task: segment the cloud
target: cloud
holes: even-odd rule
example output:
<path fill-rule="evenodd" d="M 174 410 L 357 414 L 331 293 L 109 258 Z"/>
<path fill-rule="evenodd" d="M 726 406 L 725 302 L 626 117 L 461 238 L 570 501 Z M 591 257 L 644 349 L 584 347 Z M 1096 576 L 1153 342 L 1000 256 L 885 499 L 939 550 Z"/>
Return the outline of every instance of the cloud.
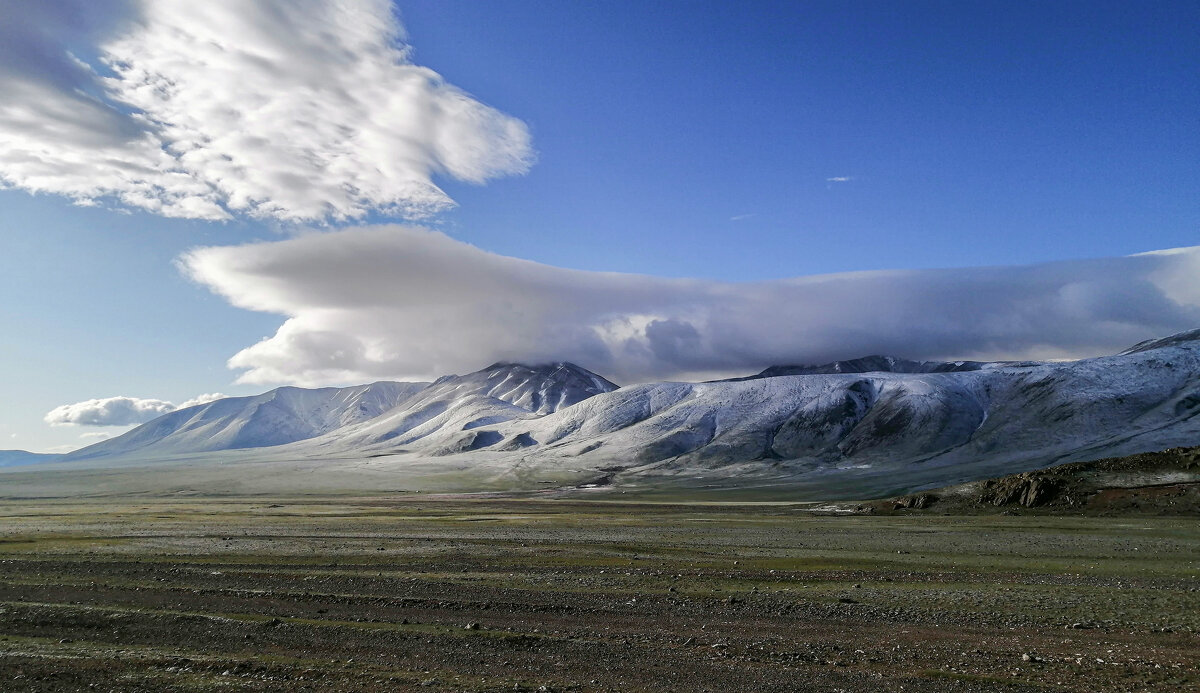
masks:
<path fill-rule="evenodd" d="M 40 452 L 44 454 L 63 454 L 72 452 L 80 448 L 80 446 L 76 444 L 68 444 L 64 445 L 53 446 L 42 449 Z"/>
<path fill-rule="evenodd" d="M 192 249 L 178 260 L 183 272 L 240 307 L 287 316 L 277 333 L 233 355 L 229 362 L 245 383 L 333 384 L 388 378 L 423 378 L 475 369 L 491 362 L 571 360 L 624 382 L 751 372 L 771 364 L 821 362 L 878 353 L 918 358 L 1068 358 L 1110 353 L 1144 339 L 1200 326 L 1200 248 L 1137 256 L 1011 267 L 849 273 L 740 284 L 563 269 L 490 253 L 438 233 L 413 227 L 380 226 L 304 235 L 283 241 Z"/>
<path fill-rule="evenodd" d="M 169 402 L 153 399 L 143 399 L 127 397 L 111 397 L 102 399 L 93 399 L 57 407 L 46 414 L 44 418 L 45 422 L 53 426 L 72 425 L 103 426 L 120 426 L 143 423 L 175 410 L 175 406 Z"/>
<path fill-rule="evenodd" d="M 428 69 L 414 64 L 388 0 L 203 0 L 0 0 L 0 142 L 0 186 L 67 196 L 82 205 L 104 200 L 170 217 L 218 220 L 237 215 L 285 220 L 340 221 L 375 213 L 419 219 L 454 204 L 433 180 L 440 176 L 477 183 L 499 176 L 526 172 L 533 159 L 528 128 L 520 121 L 483 104 Z"/>
<path fill-rule="evenodd" d="M 183 409 L 204 404 L 221 399 L 225 398 L 228 396 L 220 393 L 205 393 L 188 400 L 178 405 L 177 409 Z"/>
<path fill-rule="evenodd" d="M 164 414 L 224 398 L 224 394 L 210 393 L 200 395 L 177 405 L 167 401 L 155 399 L 144 399 L 120 396 L 100 399 L 93 399 L 57 407 L 46 414 L 43 421 L 53 426 L 75 425 L 94 426 L 121 426 L 145 423 Z M 84 433 L 81 437 L 108 437 L 107 433 Z"/>
<path fill-rule="evenodd" d="M 838 182 L 836 183 L 848 182 L 854 180 L 854 176 L 837 176 L 835 177 L 827 177 L 826 180 L 828 182 Z"/>
<path fill-rule="evenodd" d="M 80 435 L 81 439 L 92 441 L 98 441 L 107 439 L 113 436 L 111 433 L 105 432 L 87 432 Z"/>

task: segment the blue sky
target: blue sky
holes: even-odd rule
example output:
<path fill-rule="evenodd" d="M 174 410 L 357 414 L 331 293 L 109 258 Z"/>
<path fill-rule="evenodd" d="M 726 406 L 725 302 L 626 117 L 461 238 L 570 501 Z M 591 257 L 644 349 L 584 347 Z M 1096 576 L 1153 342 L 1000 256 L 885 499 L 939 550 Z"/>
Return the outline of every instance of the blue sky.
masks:
<path fill-rule="evenodd" d="M 41 193 L 28 170 L 0 157 L 0 447 L 48 450 L 87 443 L 80 435 L 122 429 L 47 425 L 42 417 L 58 405 L 121 396 L 182 402 L 203 393 L 252 394 L 275 384 L 348 384 L 358 378 L 425 376 L 416 363 L 463 370 L 486 365 L 494 356 L 580 358 L 619 368 L 623 353 L 639 366 L 625 380 L 744 371 L 785 359 L 862 355 L 858 350 L 889 347 L 910 357 L 1079 357 L 1189 324 L 1193 285 L 1143 297 L 1144 286 L 1090 288 L 1069 310 L 1080 323 L 1099 326 L 1083 340 L 1070 342 L 1024 315 L 959 334 L 917 325 L 906 339 L 884 340 L 881 325 L 837 323 L 840 309 L 849 319 L 870 296 L 849 288 L 831 313 L 797 315 L 822 337 L 801 338 L 760 351 L 726 345 L 698 315 L 742 283 L 861 271 L 1067 264 L 1046 274 L 1093 282 L 1080 260 L 1103 259 L 1200 243 L 1200 7 L 1193 3 L 692 3 L 398 2 L 409 62 L 437 73 L 496 112 L 478 111 L 492 127 L 396 179 L 370 180 L 373 159 L 353 172 L 362 214 L 303 220 L 292 199 L 258 215 L 234 208 L 235 195 L 208 197 L 229 212 L 224 220 L 168 218 L 144 205 L 95 196 L 96 206 L 76 206 L 81 183 L 61 176 Z M 535 288 L 511 289 L 512 328 L 550 334 L 534 348 L 505 334 L 455 331 L 485 302 L 469 293 L 433 318 L 427 307 L 436 293 L 455 293 L 491 261 L 452 244 L 454 240 L 500 255 L 584 271 L 706 280 L 700 289 L 690 284 L 636 283 L 638 292 L 680 294 L 670 306 L 610 298 L 633 289 L 612 285 L 576 294 L 594 275 L 544 275 L 516 267 L 500 277 L 536 275 L 573 302 L 540 311 Z M 315 294 L 307 252 L 330 253 L 329 244 L 367 248 L 366 255 L 420 248 L 444 272 L 420 285 L 379 284 L 412 304 L 378 306 L 363 293 Z M 98 66 L 102 50 L 33 11 L 33 0 L 0 0 L 10 31 L 25 31 Z M 352 227 L 410 220 L 394 204 L 415 199 L 427 210 L 418 221 L 446 234 L 451 245 L 421 237 L 356 236 Z M 404 101 L 378 103 L 397 89 L 364 92 L 381 132 L 406 123 Z M 412 331 L 374 332 L 371 309 L 421 325 L 421 334 L 444 329 L 446 343 L 427 343 Z M 328 335 L 356 336 L 365 357 L 338 369 L 290 365 L 344 357 Z M 104 135 L 99 115 L 62 140 L 59 164 Z M 34 58 L 0 54 L 0 78 L 38 86 Z M 139 35 L 119 49 L 134 64 L 159 65 L 164 46 Z M 118 20 L 135 15 L 138 3 L 109 2 L 102 46 L 132 30 Z M 457 205 L 388 188 L 426 175 Z M 38 141 L 18 115 L 0 113 L 0 142 Z M 933 322 L 965 321 L 910 286 Z M 46 105 L 64 92 L 29 91 L 44 124 L 62 115 Z M 180 269 L 188 249 L 258 243 L 245 251 L 214 252 Z M 769 316 L 786 297 L 773 288 L 745 314 Z M 300 3 L 289 21 L 316 23 L 321 2 Z M 114 96 L 103 107 L 131 113 L 133 92 Z M 506 351 L 455 349 L 457 343 L 504 343 Z M 360 280 L 354 261 L 325 267 Z M 1157 266 L 1128 271 L 1155 278 L 1177 270 Z M 226 360 L 267 340 L 231 371 Z M 203 54 L 187 79 L 209 79 Z M 278 333 L 285 313 L 298 321 L 292 336 Z M 201 98 L 166 105 L 175 118 Z M 592 329 L 623 350 L 591 344 Z M 954 344 L 945 354 L 933 348 L 932 334 Z M 148 24 L 182 19 L 163 13 L 141 19 Z M 1021 286 L 1006 273 L 987 286 Z M 292 237 L 315 226 L 325 240 Z M 743 325 L 745 342 L 770 342 Z"/>
<path fill-rule="evenodd" d="M 859 269 L 1009 264 L 1128 253 L 1196 243 L 1199 218 L 1195 192 L 1200 181 L 1200 90 L 1196 89 L 1200 9 L 1193 3 L 832 2 L 824 3 L 445 3 L 409 2 L 400 7 L 420 61 L 530 124 L 539 153 L 539 163 L 523 178 L 502 180 L 481 189 L 451 187 L 461 206 L 450 218 L 490 249 L 568 266 L 740 280 Z"/>

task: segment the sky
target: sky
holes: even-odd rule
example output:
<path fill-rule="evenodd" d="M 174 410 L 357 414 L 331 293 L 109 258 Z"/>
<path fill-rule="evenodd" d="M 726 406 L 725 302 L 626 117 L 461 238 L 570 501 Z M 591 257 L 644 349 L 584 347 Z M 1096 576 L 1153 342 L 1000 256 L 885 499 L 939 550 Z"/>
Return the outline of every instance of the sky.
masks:
<path fill-rule="evenodd" d="M 325 386 L 468 372 L 498 360 L 571 360 L 622 383 L 746 374 L 775 363 L 811 363 L 883 352 L 913 358 L 1076 358 L 1111 353 L 1144 339 L 1200 326 L 1200 7 L 1193 2 L 607 2 L 312 0 L 0 0 L 0 430 L 0 448 L 65 452 L 181 406 L 282 385 Z"/>

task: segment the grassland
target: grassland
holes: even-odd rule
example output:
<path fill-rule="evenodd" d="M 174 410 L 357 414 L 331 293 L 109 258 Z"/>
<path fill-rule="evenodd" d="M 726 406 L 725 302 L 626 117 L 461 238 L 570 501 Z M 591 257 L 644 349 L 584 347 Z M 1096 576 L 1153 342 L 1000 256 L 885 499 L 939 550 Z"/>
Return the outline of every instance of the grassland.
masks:
<path fill-rule="evenodd" d="M 1188 517 L 822 515 L 803 505 L 711 505 L 557 500 L 402 496 L 383 498 L 12 500 L 0 502 L 0 691 L 388 691 L 881 691 L 1200 691 L 1200 519 Z"/>

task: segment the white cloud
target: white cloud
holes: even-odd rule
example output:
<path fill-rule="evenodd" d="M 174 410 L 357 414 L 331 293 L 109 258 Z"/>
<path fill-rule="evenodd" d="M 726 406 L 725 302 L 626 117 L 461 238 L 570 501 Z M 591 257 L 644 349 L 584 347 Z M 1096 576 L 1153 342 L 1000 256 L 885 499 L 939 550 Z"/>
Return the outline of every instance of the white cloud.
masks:
<path fill-rule="evenodd" d="M 52 446 L 41 450 L 42 453 L 47 454 L 63 454 L 72 452 L 79 449 L 80 445 L 69 444 L 64 445 Z"/>
<path fill-rule="evenodd" d="M 81 434 L 79 438 L 86 440 L 96 442 L 110 438 L 113 434 L 106 432 L 87 432 Z"/>
<path fill-rule="evenodd" d="M 741 284 L 569 270 L 489 253 L 432 231 L 388 225 L 302 236 L 284 241 L 194 249 L 179 259 L 183 271 L 239 307 L 287 316 L 275 335 L 242 350 L 228 361 L 246 383 L 331 384 L 390 378 L 427 378 L 451 372 L 465 372 L 499 360 L 526 361 L 571 360 L 623 381 L 747 372 L 777 363 L 812 363 L 882 352 L 913 358 L 1061 358 L 1110 353 L 1140 340 L 1200 326 L 1200 247 L 1174 253 L 1011 267 L 850 273 Z"/>
<path fill-rule="evenodd" d="M 185 409 L 191 407 L 209 403 L 226 397 L 228 396 L 220 393 L 205 393 L 190 399 L 178 405 L 177 409 Z"/>
<path fill-rule="evenodd" d="M 388 0 L 96 0 L 0 0 L 0 45 L 0 137 L 0 186 L 65 195 L 84 205 L 104 199 L 166 216 L 217 220 L 236 215 L 293 220 L 347 220 L 373 212 L 419 218 L 453 204 L 433 180 L 439 175 L 472 182 L 527 171 L 533 157 L 525 124 L 479 102 L 426 68 L 413 64 Z M 98 59 L 86 64 L 66 51 L 81 45 L 94 47 Z"/>
<path fill-rule="evenodd" d="M 838 176 L 834 177 L 830 177 L 826 178 L 826 182 L 837 182 L 839 183 L 844 182 L 848 182 L 854 180 L 854 176 Z"/>
<path fill-rule="evenodd" d="M 72 404 L 62 405 L 45 414 L 44 421 L 53 426 L 75 425 L 94 426 L 124 426 L 144 423 L 160 416 L 177 410 L 208 403 L 226 397 L 219 393 L 210 393 L 197 396 L 178 405 L 163 400 L 126 397 L 114 397 L 88 400 Z M 109 437 L 108 433 L 84 433 L 80 437 L 89 438 Z"/>
<path fill-rule="evenodd" d="M 72 425 L 105 426 L 119 426 L 142 423 L 174 410 L 175 406 L 169 402 L 153 399 L 143 399 L 127 397 L 111 397 L 100 399 L 93 399 L 57 407 L 46 414 L 44 418 L 45 422 L 53 426 Z"/>

